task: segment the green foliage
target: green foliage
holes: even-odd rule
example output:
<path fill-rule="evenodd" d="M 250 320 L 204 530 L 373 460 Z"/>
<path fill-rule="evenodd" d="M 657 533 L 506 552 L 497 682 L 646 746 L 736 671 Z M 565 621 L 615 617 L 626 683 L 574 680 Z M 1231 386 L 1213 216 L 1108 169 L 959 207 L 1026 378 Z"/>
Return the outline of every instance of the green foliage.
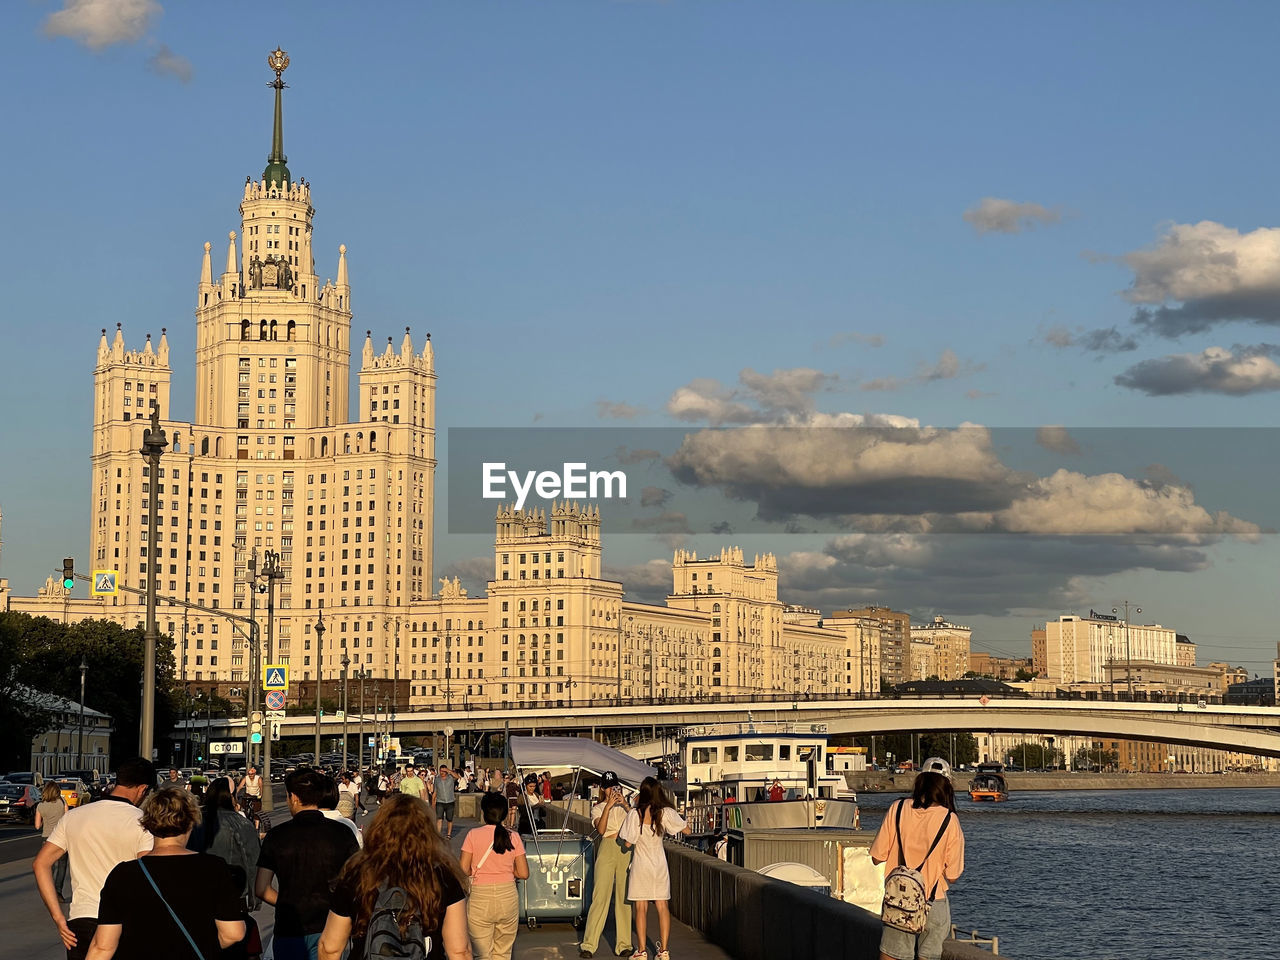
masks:
<path fill-rule="evenodd" d="M 1012 764 L 1025 769 L 1056 768 L 1063 765 L 1064 755 L 1062 751 L 1055 747 L 1050 747 L 1034 741 L 1023 741 L 1012 746 L 1009 751 L 1006 760 L 1011 758 Z"/>
<path fill-rule="evenodd" d="M 50 728 L 53 720 L 52 715 L 26 698 L 26 688 L 30 687 L 21 668 L 21 634 L 18 621 L 8 615 L 0 615 L 0 770 L 26 769 L 30 762 L 32 737 Z"/>
<path fill-rule="evenodd" d="M 926 733 L 920 737 L 920 756 L 922 760 L 936 755 L 946 759 L 954 765 L 975 763 L 978 758 L 978 747 L 976 738 L 971 733 L 965 732 L 947 733 Z M 952 748 L 954 743 L 954 757 Z"/>
<path fill-rule="evenodd" d="M 1118 752 L 1113 750 L 1101 750 L 1088 747 L 1082 747 L 1077 749 L 1073 755 L 1073 768 L 1078 770 L 1109 769 L 1115 769 L 1119 762 Z"/>
<path fill-rule="evenodd" d="M 106 713 L 112 717 L 111 755 L 113 763 L 136 754 L 139 737 L 144 641 L 141 627 L 128 629 L 108 620 L 87 620 L 68 625 L 46 618 L 11 612 L 0 613 L 0 636 L 6 649 L 14 645 L 13 679 L 33 689 L 78 701 L 80 697 L 80 662 L 86 663 L 85 706 Z M 156 712 L 154 729 L 157 743 L 171 730 L 177 712 L 171 690 L 174 671 L 173 638 L 161 635 L 156 650 Z"/>
<path fill-rule="evenodd" d="M 1034 672 L 1024 668 L 1019 668 L 1015 674 L 1015 680 L 1020 681 L 1029 681 L 1034 679 L 1036 675 Z"/>

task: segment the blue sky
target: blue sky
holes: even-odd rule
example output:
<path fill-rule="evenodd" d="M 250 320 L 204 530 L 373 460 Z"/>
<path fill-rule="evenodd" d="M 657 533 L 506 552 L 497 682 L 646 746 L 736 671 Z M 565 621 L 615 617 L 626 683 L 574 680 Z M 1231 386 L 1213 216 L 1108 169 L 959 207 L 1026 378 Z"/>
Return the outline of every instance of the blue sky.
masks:
<path fill-rule="evenodd" d="M 28 592 L 66 555 L 86 554 L 91 373 L 99 328 L 122 322 L 130 344 L 169 328 L 180 418 L 191 415 L 194 289 L 204 240 L 223 250 L 246 174 L 259 175 L 270 143 L 267 51 L 280 42 L 290 53 L 284 137 L 292 171 L 313 183 L 319 272 L 333 275 L 338 243 L 349 246 L 357 330 L 432 332 L 440 377 L 437 427 L 714 425 L 725 404 L 738 404 L 738 422 L 813 425 L 824 415 L 890 415 L 933 426 L 1272 427 L 1277 415 L 1280 243 L 1273 235 L 1279 131 L 1272 64 L 1279 13 L 1272 4 L 965 4 L 598 2 L 380 5 L 361 17 L 350 4 L 278 2 L 266 28 L 258 5 L 82 0 L 11 5 L 0 72 L 8 97 L 1 253 L 10 270 L 0 374 L 4 575 Z M 827 607 L 875 598 L 973 623 L 976 647 L 1026 653 L 1032 622 L 1129 598 L 1201 643 L 1201 660 L 1220 657 L 1263 671 L 1274 655 L 1276 538 L 1201 527 L 1180 542 L 1081 545 L 996 548 L 959 535 L 921 555 L 914 525 L 897 517 L 885 539 L 746 535 L 733 542 L 779 554 L 790 598 Z M 652 596 L 674 539 L 629 536 L 607 542 L 609 565 Z M 1252 469 L 1233 498 L 1230 479 L 1188 490 L 1196 505 L 1269 528 L 1257 501 L 1267 488 Z M 975 555 L 1040 575 L 1009 586 L 1006 598 L 950 575 Z M 439 572 L 474 573 L 486 539 L 446 537 L 443 504 L 437 514 Z M 690 537 L 687 546 L 718 549 L 718 538 Z"/>

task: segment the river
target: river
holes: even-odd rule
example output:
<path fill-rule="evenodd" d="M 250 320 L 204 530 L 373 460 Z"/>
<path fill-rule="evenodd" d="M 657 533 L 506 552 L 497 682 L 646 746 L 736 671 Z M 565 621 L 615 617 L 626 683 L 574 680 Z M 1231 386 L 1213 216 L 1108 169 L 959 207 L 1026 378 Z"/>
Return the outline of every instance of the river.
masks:
<path fill-rule="evenodd" d="M 956 804 L 966 838 L 966 871 L 951 892 L 953 921 L 960 929 L 998 935 L 1001 953 L 1018 960 L 1271 960 L 1280 954 L 1273 929 L 1280 899 L 1280 872 L 1275 869 L 1280 823 L 1280 789 L 1188 789 L 1013 793 L 1008 803 L 975 803 L 960 795 Z M 860 795 L 864 829 L 876 829 L 894 795 Z"/>

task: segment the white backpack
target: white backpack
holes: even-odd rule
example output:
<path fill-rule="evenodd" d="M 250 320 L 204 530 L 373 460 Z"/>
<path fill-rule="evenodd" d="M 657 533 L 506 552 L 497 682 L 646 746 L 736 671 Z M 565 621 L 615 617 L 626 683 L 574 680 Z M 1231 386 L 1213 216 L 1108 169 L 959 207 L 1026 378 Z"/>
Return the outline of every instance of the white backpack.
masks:
<path fill-rule="evenodd" d="M 898 834 L 899 864 L 886 874 L 881 914 L 882 923 L 911 934 L 920 934 L 926 926 L 929 905 L 936 891 L 936 884 L 933 891 L 926 892 L 925 883 L 921 870 L 942 839 L 953 813 L 948 812 L 925 856 L 918 867 L 913 869 L 906 865 L 901 828 L 901 816 L 902 806 L 907 801 L 903 800 L 898 803 L 895 815 L 895 828 Z"/>

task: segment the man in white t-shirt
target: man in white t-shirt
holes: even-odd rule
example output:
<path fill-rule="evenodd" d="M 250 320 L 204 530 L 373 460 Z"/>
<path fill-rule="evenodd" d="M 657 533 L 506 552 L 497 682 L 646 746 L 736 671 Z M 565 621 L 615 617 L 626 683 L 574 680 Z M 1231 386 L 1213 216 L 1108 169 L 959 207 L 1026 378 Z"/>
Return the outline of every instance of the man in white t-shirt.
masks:
<path fill-rule="evenodd" d="M 67 811 L 35 857 L 33 868 L 39 892 L 59 932 L 69 960 L 81 960 L 86 956 L 98 924 L 99 897 L 107 876 L 119 863 L 135 859 L 152 848 L 153 838 L 141 825 L 139 805 L 146 794 L 156 783 L 156 771 L 150 761 L 139 757 L 121 764 L 117 772 L 117 784 L 110 794 L 99 801 Z M 64 853 L 68 856 L 72 882 L 72 899 L 68 918 L 64 918 L 52 877 L 52 866 Z"/>
<path fill-rule="evenodd" d="M 632 857 L 631 851 L 624 851 L 618 841 L 618 834 L 630 810 L 617 775 L 612 771 L 604 771 L 600 783 L 601 799 L 591 809 L 592 824 L 601 837 L 594 869 L 594 887 L 579 956 L 592 957 L 597 947 L 607 919 L 611 897 L 614 901 L 615 937 L 615 955 L 625 956 L 631 953 L 632 907 L 626 896 L 627 873 Z"/>

